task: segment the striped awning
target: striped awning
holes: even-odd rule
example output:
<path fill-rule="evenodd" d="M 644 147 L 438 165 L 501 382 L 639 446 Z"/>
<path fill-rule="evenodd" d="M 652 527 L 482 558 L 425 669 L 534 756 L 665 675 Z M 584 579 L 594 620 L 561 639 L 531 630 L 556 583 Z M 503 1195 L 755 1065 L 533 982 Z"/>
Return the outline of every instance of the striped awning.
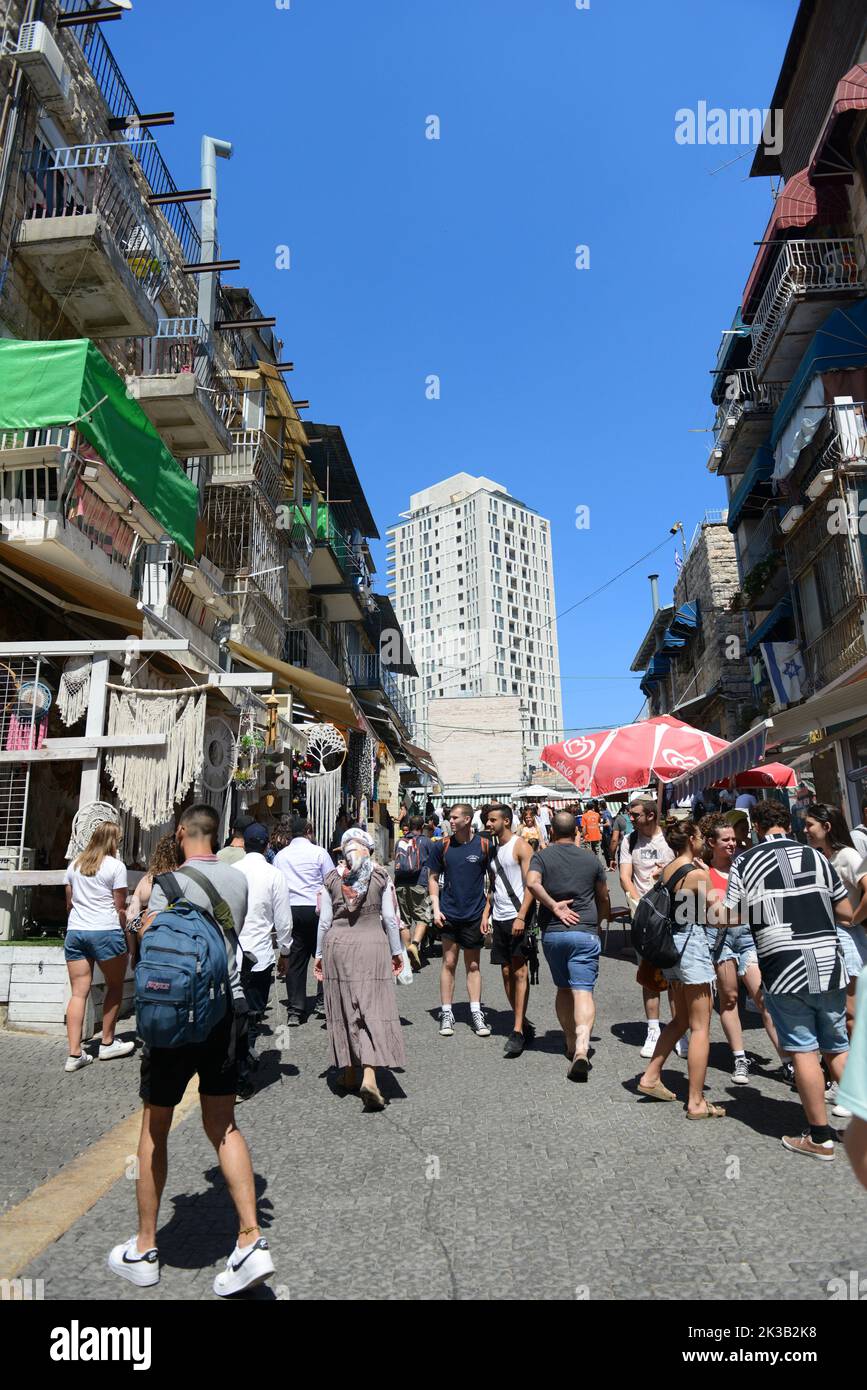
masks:
<path fill-rule="evenodd" d="M 699 764 L 682 777 L 670 782 L 666 785 L 675 801 L 683 799 L 756 766 L 763 759 L 768 732 L 772 726 L 772 720 L 765 720 L 704 762 Z"/>

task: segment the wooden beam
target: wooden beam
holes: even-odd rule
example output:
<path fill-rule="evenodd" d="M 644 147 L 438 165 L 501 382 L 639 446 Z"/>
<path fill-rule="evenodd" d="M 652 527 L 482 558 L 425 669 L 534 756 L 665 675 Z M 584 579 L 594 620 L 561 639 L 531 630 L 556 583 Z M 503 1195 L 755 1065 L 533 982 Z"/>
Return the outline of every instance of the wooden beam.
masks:
<path fill-rule="evenodd" d="M 185 639 L 142 639 L 131 636 L 125 639 L 34 642 L 0 642 L 0 657 L 31 656 L 62 656 L 124 653 L 130 649 L 133 653 L 148 652 L 189 652 L 189 641 Z"/>
<path fill-rule="evenodd" d="M 150 734 L 125 734 L 90 736 L 74 736 L 66 738 L 47 738 L 42 747 L 52 749 L 88 748 L 93 750 L 102 749 L 113 749 L 131 747 L 148 747 L 165 746 L 168 736 L 158 733 Z"/>

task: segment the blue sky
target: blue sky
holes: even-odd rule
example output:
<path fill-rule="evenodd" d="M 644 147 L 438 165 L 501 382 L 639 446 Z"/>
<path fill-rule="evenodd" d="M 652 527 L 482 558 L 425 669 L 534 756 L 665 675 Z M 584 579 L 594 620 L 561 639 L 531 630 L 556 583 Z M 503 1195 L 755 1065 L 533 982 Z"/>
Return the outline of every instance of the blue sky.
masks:
<path fill-rule="evenodd" d="M 768 106 L 797 7 L 796 0 L 591 0 L 589 11 L 562 0 L 298 0 L 281 10 L 270 0 L 136 0 L 134 13 L 104 29 L 143 111 L 174 109 L 177 124 L 158 136 L 179 187 L 197 186 L 201 133 L 233 141 L 234 159 L 220 164 L 219 233 L 224 256 L 240 256 L 243 270 L 228 279 L 250 285 L 265 313 L 277 314 L 294 395 L 312 400 L 309 418 L 342 425 L 383 537 L 412 492 L 462 469 L 491 476 L 552 520 L 558 609 L 563 612 L 665 538 L 672 522 L 683 519 L 688 537 L 706 509 L 725 505 L 723 486 L 704 469 L 711 436 L 689 431 L 710 426 L 709 375 L 722 329 L 730 323 L 771 208 L 771 181 L 747 179 L 751 155 L 742 147 L 676 144 L 674 134 L 678 108 Z M 605 592 L 561 619 L 559 633 L 566 727 L 585 728 L 629 721 L 643 704 L 636 678 L 623 679 L 651 617 L 648 572 L 659 570 L 662 601 L 669 601 L 675 576 L 672 542 Z M 275 247 L 290 246 L 291 270 L 275 268 Z M 590 269 L 574 268 L 578 244 L 590 246 Z M 440 376 L 441 399 L 426 400 L 425 381 Z M 440 117 L 440 140 L 424 138 L 429 115 Z M 590 507 L 590 528 L 575 529 L 578 506 Z M 374 552 L 385 588 L 385 540 Z"/>

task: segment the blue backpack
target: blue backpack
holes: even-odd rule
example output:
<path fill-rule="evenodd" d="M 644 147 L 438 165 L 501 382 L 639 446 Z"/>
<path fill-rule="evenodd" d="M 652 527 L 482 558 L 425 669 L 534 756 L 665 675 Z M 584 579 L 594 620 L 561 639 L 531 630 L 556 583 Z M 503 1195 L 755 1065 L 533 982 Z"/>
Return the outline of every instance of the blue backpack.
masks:
<path fill-rule="evenodd" d="M 232 915 L 204 874 L 183 870 L 206 890 L 215 910 L 215 916 L 185 899 L 173 874 L 161 875 L 157 880 L 170 904 L 160 912 L 141 939 L 140 955 L 135 970 L 135 1002 L 138 1033 L 148 1047 L 171 1048 L 202 1043 L 226 1014 L 231 993 L 226 938 L 216 918 L 217 907 Z"/>

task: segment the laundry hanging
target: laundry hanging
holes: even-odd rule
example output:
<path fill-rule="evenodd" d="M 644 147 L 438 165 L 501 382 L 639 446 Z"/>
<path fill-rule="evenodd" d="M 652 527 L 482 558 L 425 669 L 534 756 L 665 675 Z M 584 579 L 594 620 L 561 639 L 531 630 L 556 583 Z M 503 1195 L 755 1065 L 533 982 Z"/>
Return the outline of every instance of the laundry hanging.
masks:
<path fill-rule="evenodd" d="M 111 694 L 108 721 L 108 735 L 131 735 L 135 733 L 160 733 L 166 736 L 166 744 L 150 750 L 113 751 L 106 761 L 106 770 L 123 809 L 133 812 L 145 831 L 173 819 L 174 805 L 182 800 L 202 768 L 206 698 L 205 694 L 132 691 Z"/>

